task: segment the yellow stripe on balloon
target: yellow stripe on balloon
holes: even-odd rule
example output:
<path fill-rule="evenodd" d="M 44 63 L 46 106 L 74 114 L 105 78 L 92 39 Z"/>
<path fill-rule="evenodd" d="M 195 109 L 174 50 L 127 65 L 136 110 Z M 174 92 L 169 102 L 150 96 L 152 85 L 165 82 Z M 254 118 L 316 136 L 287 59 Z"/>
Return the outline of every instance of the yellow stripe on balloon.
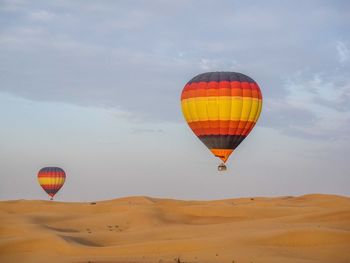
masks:
<path fill-rule="evenodd" d="M 250 119 L 254 119 L 254 122 L 256 122 L 259 118 L 262 108 L 262 101 L 261 99 L 258 105 L 258 107 L 256 107 L 252 108 L 249 118 Z"/>
<path fill-rule="evenodd" d="M 181 101 L 183 113 L 185 118 L 187 122 L 217 120 L 250 121 L 256 122 L 258 118 L 261 110 L 262 100 L 257 98 L 236 96 L 220 96 L 216 97 L 197 97 L 185 99 Z"/>
<path fill-rule="evenodd" d="M 40 185 L 60 185 L 64 183 L 65 182 L 65 178 L 61 177 L 39 177 L 38 180 Z"/>

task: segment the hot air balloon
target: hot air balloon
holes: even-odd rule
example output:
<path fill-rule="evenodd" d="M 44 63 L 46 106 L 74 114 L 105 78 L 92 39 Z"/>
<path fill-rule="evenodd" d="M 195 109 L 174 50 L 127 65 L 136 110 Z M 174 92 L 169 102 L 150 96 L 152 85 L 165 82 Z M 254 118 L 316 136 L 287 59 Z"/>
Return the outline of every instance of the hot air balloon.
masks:
<path fill-rule="evenodd" d="M 38 180 L 40 185 L 49 196 L 51 197 L 50 200 L 53 200 L 54 195 L 60 190 L 63 185 L 65 181 L 66 175 L 63 169 L 62 169 L 58 167 L 43 167 L 38 173 Z"/>
<path fill-rule="evenodd" d="M 229 72 L 207 72 L 196 76 L 189 81 L 182 90 L 181 99 L 182 111 L 185 119 L 189 126 L 197 137 L 205 144 L 214 155 L 223 161 L 218 168 L 219 171 L 226 170 L 225 163 L 231 154 L 248 135 L 258 120 L 262 107 L 262 95 L 258 84 L 251 78 L 241 73 Z"/>

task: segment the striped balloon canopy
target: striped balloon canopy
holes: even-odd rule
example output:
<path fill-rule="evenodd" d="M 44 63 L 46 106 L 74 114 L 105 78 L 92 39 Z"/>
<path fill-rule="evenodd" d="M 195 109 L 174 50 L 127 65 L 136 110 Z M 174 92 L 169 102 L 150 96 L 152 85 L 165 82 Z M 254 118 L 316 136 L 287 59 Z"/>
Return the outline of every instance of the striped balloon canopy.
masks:
<path fill-rule="evenodd" d="M 58 167 L 43 167 L 38 173 L 38 180 L 40 185 L 44 190 L 50 196 L 52 201 L 55 194 L 60 190 L 64 183 L 66 178 L 66 174 L 65 174 L 64 170 Z"/>
<path fill-rule="evenodd" d="M 251 131 L 258 120 L 262 107 L 262 95 L 258 84 L 252 79 L 244 74 L 232 72 L 208 72 L 196 76 L 189 81 L 183 89 L 181 96 L 182 111 L 185 119 L 189 126 L 197 137 L 206 145 L 215 156 L 220 158 L 225 163 L 231 154 L 248 135 Z"/>

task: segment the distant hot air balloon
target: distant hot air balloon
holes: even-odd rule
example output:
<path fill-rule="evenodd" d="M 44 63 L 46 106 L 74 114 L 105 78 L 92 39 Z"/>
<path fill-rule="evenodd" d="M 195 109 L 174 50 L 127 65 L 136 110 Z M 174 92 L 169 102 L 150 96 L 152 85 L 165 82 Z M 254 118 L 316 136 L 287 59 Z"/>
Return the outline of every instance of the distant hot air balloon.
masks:
<path fill-rule="evenodd" d="M 40 185 L 46 192 L 51 198 L 49 199 L 53 200 L 54 195 L 60 190 L 63 185 L 65 181 L 66 175 L 63 169 L 62 169 L 58 167 L 43 167 L 38 173 L 38 180 Z"/>
<path fill-rule="evenodd" d="M 196 76 L 189 81 L 183 89 L 181 96 L 182 111 L 185 119 L 194 133 L 210 150 L 215 156 L 220 158 L 224 162 L 218 166 L 219 171 L 226 169 L 225 163 L 231 154 L 237 147 L 248 135 L 258 120 L 262 107 L 262 95 L 258 84 L 252 79 L 244 74 L 232 72 L 208 72 Z"/>

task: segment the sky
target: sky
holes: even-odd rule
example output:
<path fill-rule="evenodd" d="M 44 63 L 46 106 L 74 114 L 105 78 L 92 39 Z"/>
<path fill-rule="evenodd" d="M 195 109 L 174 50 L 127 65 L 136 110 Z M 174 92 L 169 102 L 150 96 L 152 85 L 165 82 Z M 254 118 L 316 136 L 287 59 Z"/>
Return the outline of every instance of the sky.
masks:
<path fill-rule="evenodd" d="M 205 200 L 252 196 L 274 196 L 319 193 L 350 195 L 350 32 L 350 1 L 280 1 L 187 0 L 117 1 L 48 1 L 0 0 L 0 199 L 48 199 L 36 179 L 38 170 L 45 166 L 60 166 L 68 173 L 66 183 L 56 196 L 59 201 L 88 201 L 139 195 L 168 198 Z M 251 77 L 259 84 L 264 98 L 262 114 L 255 128 L 229 159 L 227 173 L 217 172 L 218 161 L 194 135 L 183 119 L 180 104 L 180 95 L 183 87 L 195 75 L 210 71 L 231 71 L 243 73 Z"/>

